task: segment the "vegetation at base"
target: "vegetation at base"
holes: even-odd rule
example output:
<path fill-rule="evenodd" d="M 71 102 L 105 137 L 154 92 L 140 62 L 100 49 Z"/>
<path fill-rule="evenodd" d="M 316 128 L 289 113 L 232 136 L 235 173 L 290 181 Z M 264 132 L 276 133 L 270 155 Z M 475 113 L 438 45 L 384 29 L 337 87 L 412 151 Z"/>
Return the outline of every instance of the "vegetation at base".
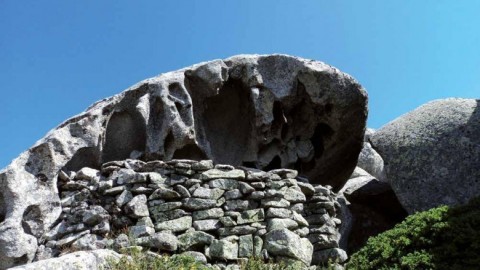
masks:
<path fill-rule="evenodd" d="M 392 229 L 369 239 L 364 247 L 351 256 L 347 269 L 359 269 L 364 270 L 375 269 L 448 269 L 452 270 L 479 269 L 480 265 L 480 197 L 470 201 L 467 205 L 456 207 L 443 206 L 423 212 L 416 213 L 410 216 L 403 222 L 397 225 Z"/>
<path fill-rule="evenodd" d="M 212 269 L 197 261 L 196 262 L 195 258 L 188 256 L 183 256 L 179 255 L 175 256 L 159 256 L 150 255 L 149 253 L 133 249 L 126 252 L 122 255 L 127 255 L 129 256 L 124 256 L 118 261 L 110 260 L 108 269 L 111 270 L 170 270 L 174 269 L 191 270 L 208 270 Z"/>

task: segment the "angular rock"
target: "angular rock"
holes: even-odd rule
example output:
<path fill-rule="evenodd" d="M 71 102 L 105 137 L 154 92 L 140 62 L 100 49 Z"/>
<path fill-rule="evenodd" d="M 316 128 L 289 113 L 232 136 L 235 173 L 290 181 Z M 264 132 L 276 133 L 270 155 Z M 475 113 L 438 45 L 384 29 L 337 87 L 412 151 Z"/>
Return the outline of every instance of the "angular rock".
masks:
<path fill-rule="evenodd" d="M 252 257 L 254 255 L 253 252 L 254 248 L 253 243 L 253 236 L 251 235 L 243 235 L 239 237 L 239 239 L 238 246 L 239 244 L 238 255 L 239 257 L 248 258 Z"/>
<path fill-rule="evenodd" d="M 280 256 L 284 256 L 299 260 L 306 264 L 306 265 L 310 265 L 312 260 L 313 246 L 308 239 L 301 238 L 296 234 L 292 232 L 287 229 L 282 229 L 280 230 L 274 230 L 270 232 L 265 235 L 265 240 L 264 246 L 268 253 L 273 255 Z"/>
<path fill-rule="evenodd" d="M 209 248 L 209 254 L 212 258 L 224 260 L 234 260 L 238 258 L 238 245 L 235 241 L 231 240 L 213 240 Z"/>
<path fill-rule="evenodd" d="M 213 208 L 209 209 L 198 211 L 193 212 L 193 220 L 201 220 L 206 219 L 219 218 L 224 216 L 224 212 L 223 209 L 219 208 Z"/>
<path fill-rule="evenodd" d="M 480 190 L 480 169 L 480 110 L 479 99 L 448 99 L 432 101 L 404 115 L 389 123 L 374 133 L 370 140 L 374 149 L 381 155 L 385 163 L 386 176 L 400 202 L 409 213 L 429 209 L 443 204 L 448 205 L 464 204 L 472 198 L 477 197 Z"/>
<path fill-rule="evenodd" d="M 159 223 L 155 225 L 155 230 L 160 231 L 166 230 L 174 232 L 180 232 L 188 230 L 192 225 L 192 217 L 190 216 L 187 216 L 183 217 L 167 221 Z"/>
<path fill-rule="evenodd" d="M 284 218 L 286 219 L 276 218 L 272 218 L 274 219 L 269 219 L 267 223 L 267 231 L 279 230 L 284 229 L 294 230 L 298 228 L 298 223 L 292 220 L 293 219 Z"/>
<path fill-rule="evenodd" d="M 187 198 L 182 200 L 183 206 L 185 209 L 193 211 L 206 209 L 213 208 L 215 207 L 217 203 L 216 200 L 209 199 L 193 198 Z"/>
<path fill-rule="evenodd" d="M 210 245 L 214 239 L 214 236 L 211 235 L 207 233 L 199 231 L 194 231 L 192 232 L 188 232 L 178 236 L 179 244 L 179 248 L 182 250 L 187 250 L 187 249 L 203 247 L 206 245 Z"/>
<path fill-rule="evenodd" d="M 236 169 L 227 171 L 223 170 L 215 169 L 211 169 L 206 171 L 205 171 L 200 174 L 199 177 L 200 180 L 207 180 L 223 178 L 228 179 L 244 179 L 245 175 L 244 171 Z"/>
<path fill-rule="evenodd" d="M 179 243 L 178 239 L 173 234 L 169 233 L 162 232 L 158 232 L 151 236 L 149 240 L 151 246 L 160 250 L 171 251 L 176 251 L 178 247 Z"/>
<path fill-rule="evenodd" d="M 126 204 L 124 208 L 126 213 L 131 217 L 134 218 L 148 217 L 149 213 L 147 205 L 147 198 L 146 196 L 142 194 L 143 195 L 138 195 L 136 196 Z"/>
<path fill-rule="evenodd" d="M 257 222 L 262 221 L 266 218 L 265 217 L 264 209 L 260 208 L 261 209 L 258 209 L 243 211 L 237 219 L 237 224 L 239 225 Z"/>
<path fill-rule="evenodd" d="M 194 221 L 193 223 L 193 227 L 198 231 L 209 231 L 218 229 L 221 227 L 221 223 L 219 220 L 215 219 L 205 219 L 207 220 L 202 220 Z"/>
<path fill-rule="evenodd" d="M 220 198 L 224 193 L 225 191 L 221 189 L 217 188 L 209 189 L 211 188 L 198 187 L 193 193 L 193 197 L 208 199 L 212 199 L 216 200 Z"/>
<path fill-rule="evenodd" d="M 342 263 L 346 261 L 348 258 L 347 254 L 344 250 L 337 248 L 330 248 L 332 249 L 328 249 L 317 251 L 316 250 L 313 254 L 312 263 L 315 264 L 325 264 L 329 262 L 330 260 L 338 263 Z"/>

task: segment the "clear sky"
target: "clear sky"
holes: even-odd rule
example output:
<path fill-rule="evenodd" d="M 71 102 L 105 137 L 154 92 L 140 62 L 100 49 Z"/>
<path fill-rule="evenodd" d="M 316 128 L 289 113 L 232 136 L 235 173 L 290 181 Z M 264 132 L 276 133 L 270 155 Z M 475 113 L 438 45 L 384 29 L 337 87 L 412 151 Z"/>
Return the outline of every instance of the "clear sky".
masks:
<path fill-rule="evenodd" d="M 480 1 L 432 0 L 361 0 L 297 0 L 230 0 L 112 1 L 74 0 L 42 1 L 0 0 L 0 168 L 6 166 L 10 161 L 67 118 L 79 113 L 95 101 L 115 94 L 143 79 L 203 61 L 227 57 L 243 53 L 284 53 L 326 62 L 355 77 L 369 92 L 369 115 L 368 126 L 376 128 L 430 100 L 448 97 L 479 98 L 480 52 Z"/>

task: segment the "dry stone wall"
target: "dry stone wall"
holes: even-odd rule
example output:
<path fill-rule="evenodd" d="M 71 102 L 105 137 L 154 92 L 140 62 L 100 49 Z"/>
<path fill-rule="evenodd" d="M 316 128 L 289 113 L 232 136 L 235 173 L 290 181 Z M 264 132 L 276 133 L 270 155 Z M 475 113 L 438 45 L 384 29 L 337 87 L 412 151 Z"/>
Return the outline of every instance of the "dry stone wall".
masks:
<path fill-rule="evenodd" d="M 341 261 L 347 260 L 345 252 L 338 248 L 338 227 L 341 221 L 336 217 L 340 208 L 335 195 L 328 186 L 313 186 L 297 175 L 297 170 L 278 169 L 267 172 L 243 167 L 235 168 L 229 165 L 214 165 L 211 160 L 195 161 L 188 160 L 156 161 L 125 160 L 104 163 L 100 171 L 86 167 L 76 172 L 61 172 L 57 183 L 62 205 L 62 214 L 52 230 L 40 237 L 36 260 L 57 256 L 61 250 L 90 250 L 104 248 L 119 250 L 133 246 L 140 246 L 157 252 L 174 254 L 186 252 L 205 262 L 221 266 L 234 264 L 253 256 L 276 261 L 300 261 L 307 265 L 324 263 L 330 259 Z"/>

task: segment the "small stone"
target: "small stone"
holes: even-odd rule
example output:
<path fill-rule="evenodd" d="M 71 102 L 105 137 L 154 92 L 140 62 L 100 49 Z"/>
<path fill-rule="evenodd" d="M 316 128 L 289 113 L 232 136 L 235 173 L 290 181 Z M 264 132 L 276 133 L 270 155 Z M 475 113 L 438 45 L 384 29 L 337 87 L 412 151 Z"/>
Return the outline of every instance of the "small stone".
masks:
<path fill-rule="evenodd" d="M 82 222 L 88 225 L 93 226 L 103 221 L 103 220 L 107 220 L 110 216 L 108 212 L 102 207 L 97 205 L 94 205 L 96 206 L 92 206 L 89 210 L 87 210 L 83 213 Z"/>
<path fill-rule="evenodd" d="M 124 209 L 127 214 L 131 217 L 134 218 L 138 218 L 145 217 L 149 216 L 149 213 L 147 205 L 147 198 L 143 193 L 142 195 L 138 195 L 136 196 L 125 205 Z"/>
<path fill-rule="evenodd" d="M 174 191 L 175 191 L 183 198 L 187 198 L 191 197 L 191 195 L 187 188 L 181 185 L 177 185 L 173 187 Z"/>
<path fill-rule="evenodd" d="M 298 228 L 298 226 L 297 222 L 287 218 L 283 219 L 279 218 L 271 218 L 273 219 L 269 219 L 267 223 L 267 231 L 269 231 L 285 229 L 293 230 Z"/>
<path fill-rule="evenodd" d="M 94 226 L 93 228 L 92 226 L 91 232 L 97 234 L 101 235 L 105 235 L 109 233 L 110 233 L 110 228 L 111 230 L 110 224 L 108 220 L 104 220 Z"/>
<path fill-rule="evenodd" d="M 90 182 L 98 182 L 100 178 L 101 174 L 99 170 L 94 169 L 86 167 L 83 168 L 76 172 L 75 179 L 80 180 L 86 180 Z"/>
<path fill-rule="evenodd" d="M 183 206 L 185 209 L 194 211 L 197 210 L 202 210 L 212 208 L 216 206 L 217 201 L 215 200 L 210 199 L 192 198 L 187 198 L 182 200 Z"/>
<path fill-rule="evenodd" d="M 92 250 L 105 248 L 106 244 L 106 242 L 103 237 L 95 235 L 89 234 L 87 234 L 83 236 L 74 241 L 71 245 L 71 247 L 75 250 Z"/>
<path fill-rule="evenodd" d="M 253 236 L 251 235 L 243 235 L 239 237 L 239 245 L 238 256 L 241 257 L 248 258 L 252 256 L 253 256 Z"/>
<path fill-rule="evenodd" d="M 311 225 L 322 225 L 326 223 L 330 218 L 331 217 L 327 214 L 315 214 L 317 215 L 312 215 L 306 216 L 306 221 Z"/>
<path fill-rule="evenodd" d="M 237 189 L 239 186 L 239 181 L 232 179 L 217 179 L 209 181 L 209 184 L 210 188 L 219 188 L 223 190 L 230 190 Z"/>
<path fill-rule="evenodd" d="M 256 232 L 257 230 L 258 229 L 248 225 L 240 225 L 242 226 L 228 227 L 220 228 L 218 231 L 219 235 L 222 236 L 239 235 L 252 234 Z"/>
<path fill-rule="evenodd" d="M 299 260 L 306 264 L 306 265 L 310 265 L 312 260 L 313 246 L 306 238 L 301 238 L 296 234 L 287 229 L 283 229 L 279 230 L 275 230 L 271 231 L 265 235 L 265 242 L 264 246 L 268 253 L 269 254 L 279 256 L 284 256 Z"/>
<path fill-rule="evenodd" d="M 248 199 L 255 200 L 260 200 L 264 198 L 265 196 L 265 192 L 261 191 L 256 191 L 252 192 L 249 196 Z"/>
<path fill-rule="evenodd" d="M 126 234 L 120 234 L 115 238 L 113 246 L 114 248 L 114 250 L 118 251 L 129 246 L 130 244 L 130 240 Z"/>
<path fill-rule="evenodd" d="M 263 221 L 265 217 L 264 209 L 260 208 L 261 209 L 256 209 L 244 211 L 241 214 L 237 219 L 237 224 L 239 225 L 256 222 Z"/>
<path fill-rule="evenodd" d="M 127 188 L 124 186 L 116 186 L 118 187 L 109 188 L 111 189 L 107 189 L 102 193 L 106 196 L 113 196 L 121 193 Z"/>
<path fill-rule="evenodd" d="M 215 230 L 221 227 L 221 224 L 219 220 L 215 219 L 207 219 L 205 220 L 198 220 L 193 222 L 193 227 L 198 231 L 206 231 Z"/>
<path fill-rule="evenodd" d="M 229 227 L 237 225 L 237 223 L 232 217 L 228 216 L 224 217 L 220 217 L 219 219 L 222 224 L 226 227 Z"/>
<path fill-rule="evenodd" d="M 245 175 L 244 171 L 238 169 L 234 169 L 229 171 L 225 171 L 217 169 L 212 169 L 205 171 L 200 174 L 199 177 L 200 180 L 207 180 L 223 178 L 232 179 L 245 179 Z"/>
<path fill-rule="evenodd" d="M 127 190 L 124 190 L 123 192 L 116 197 L 116 201 L 115 202 L 118 207 L 121 207 L 127 203 L 132 199 L 133 199 L 133 196 L 131 192 Z"/>
<path fill-rule="evenodd" d="M 147 176 L 147 178 L 152 186 L 157 188 L 165 184 L 167 178 L 162 176 L 160 173 L 154 172 L 150 172 L 146 174 Z"/>
<path fill-rule="evenodd" d="M 161 201 L 161 203 L 157 205 L 150 205 L 150 210 L 153 214 L 157 212 L 162 212 L 169 211 L 180 208 L 183 205 L 182 202 L 165 202 Z"/>
<path fill-rule="evenodd" d="M 180 232 L 185 231 L 191 227 L 192 227 L 192 217 L 190 216 L 187 216 L 183 217 L 167 221 L 159 223 L 155 225 L 155 230 L 160 231 L 164 231 L 166 230 L 174 232 Z"/>
<path fill-rule="evenodd" d="M 136 238 L 145 236 L 149 236 L 155 233 L 155 230 L 151 227 L 150 227 L 143 225 L 139 225 L 137 226 L 132 226 L 128 228 L 129 234 L 131 237 Z"/>
<path fill-rule="evenodd" d="M 239 182 L 239 187 L 240 191 L 244 194 L 249 194 L 255 191 L 255 190 L 252 186 L 248 184 L 243 182 Z"/>
<path fill-rule="evenodd" d="M 222 208 L 212 208 L 210 209 L 209 209 L 198 211 L 193 212 L 193 220 L 202 220 L 206 219 L 219 218 L 224 216 L 224 212 Z"/>
<path fill-rule="evenodd" d="M 230 165 L 222 164 L 216 164 L 214 168 L 219 170 L 226 171 L 230 171 L 235 169 L 236 168 Z"/>
<path fill-rule="evenodd" d="M 262 249 L 263 247 L 263 241 L 262 237 L 258 236 L 256 236 L 254 237 L 253 250 L 254 255 L 256 258 L 260 258 Z"/>
<path fill-rule="evenodd" d="M 290 206 L 290 202 L 282 198 L 277 198 L 273 197 L 275 198 L 270 198 L 262 199 L 261 202 L 262 207 L 266 207 L 266 208 L 270 207 L 285 208 L 289 207 Z"/>
<path fill-rule="evenodd" d="M 267 185 L 263 182 L 254 182 L 250 183 L 251 186 L 257 190 L 260 190 L 258 189 L 263 190 L 266 186 Z"/>
<path fill-rule="evenodd" d="M 298 190 L 293 187 L 291 187 L 287 189 L 287 190 L 284 194 L 284 199 L 288 200 L 288 201 L 293 203 L 304 202 L 306 201 L 306 197 L 305 196 L 302 192 Z"/>
<path fill-rule="evenodd" d="M 234 189 L 226 192 L 224 194 L 225 199 L 228 200 L 238 199 L 243 197 L 243 195 L 240 191 L 239 189 Z"/>
<path fill-rule="evenodd" d="M 165 232 L 158 232 L 151 236 L 149 242 L 150 242 L 150 246 L 155 248 L 159 250 L 172 251 L 176 251 L 178 247 L 179 243 L 179 242 L 176 236 L 171 233 Z"/>
<path fill-rule="evenodd" d="M 292 211 L 288 209 L 283 208 L 279 208 L 271 207 L 267 209 L 266 213 L 266 217 L 269 218 L 291 218 L 292 216 Z"/>
<path fill-rule="evenodd" d="M 245 200 L 233 200 L 231 201 L 226 201 L 225 205 L 222 207 L 227 211 L 244 211 L 244 210 L 248 209 L 249 203 L 249 201 Z"/>
<path fill-rule="evenodd" d="M 298 175 L 298 171 L 289 169 L 275 169 L 268 172 L 269 173 L 275 174 L 279 176 L 283 179 L 290 178 L 296 178 Z"/>
<path fill-rule="evenodd" d="M 315 192 L 315 189 L 311 184 L 302 182 L 297 182 L 297 184 L 300 188 L 303 193 L 307 196 L 313 196 Z"/>
<path fill-rule="evenodd" d="M 203 264 L 207 264 L 207 259 L 205 255 L 203 253 L 195 251 L 188 251 L 181 253 L 182 256 L 186 256 L 194 258 L 197 262 L 199 262 Z"/>
<path fill-rule="evenodd" d="M 138 226 L 144 225 L 145 226 L 152 227 L 153 229 L 154 225 L 150 217 L 143 217 L 139 219 L 138 220 L 136 224 Z"/>
<path fill-rule="evenodd" d="M 209 254 L 212 258 L 226 260 L 234 260 L 238 258 L 238 243 L 227 240 L 221 239 L 223 240 L 213 240 L 212 243 L 209 248 Z"/>
<path fill-rule="evenodd" d="M 161 187 L 152 192 L 154 193 L 150 195 L 148 199 L 151 200 L 159 199 L 170 200 L 176 200 L 181 198 L 181 195 L 175 191 L 174 190 L 162 187 Z"/>
<path fill-rule="evenodd" d="M 60 240 L 56 242 L 56 246 L 58 247 L 62 247 L 68 245 L 69 245 L 81 237 L 90 233 L 88 232 L 90 231 L 86 230 L 78 233 L 70 234 L 66 236 Z"/>
<path fill-rule="evenodd" d="M 211 189 L 210 188 L 198 187 L 193 193 L 193 197 L 208 199 L 212 199 L 216 200 L 220 198 L 224 193 L 225 191 L 221 189 L 217 188 Z"/>
<path fill-rule="evenodd" d="M 311 234 L 313 235 L 308 235 L 307 238 L 313 244 L 314 248 L 315 251 L 320 250 L 332 248 L 337 248 L 339 247 L 338 238 L 336 235 L 316 234 Z"/>
<path fill-rule="evenodd" d="M 309 226 L 309 224 L 305 218 L 301 215 L 296 212 L 292 212 L 292 219 L 296 222 L 301 226 Z"/>
<path fill-rule="evenodd" d="M 179 243 L 179 247 L 181 250 L 185 250 L 189 249 L 193 247 L 200 248 L 206 245 L 210 245 L 214 239 L 215 238 L 211 235 L 207 233 L 200 231 L 195 231 L 191 232 L 187 232 L 179 236 L 178 237 Z"/>
<path fill-rule="evenodd" d="M 191 167 L 194 170 L 201 171 L 213 169 L 214 165 L 212 160 L 203 160 L 192 164 Z"/>
<path fill-rule="evenodd" d="M 294 234 L 295 233 L 301 237 L 306 237 L 309 233 L 309 229 L 308 227 L 305 227 L 301 228 L 294 230 Z"/>

